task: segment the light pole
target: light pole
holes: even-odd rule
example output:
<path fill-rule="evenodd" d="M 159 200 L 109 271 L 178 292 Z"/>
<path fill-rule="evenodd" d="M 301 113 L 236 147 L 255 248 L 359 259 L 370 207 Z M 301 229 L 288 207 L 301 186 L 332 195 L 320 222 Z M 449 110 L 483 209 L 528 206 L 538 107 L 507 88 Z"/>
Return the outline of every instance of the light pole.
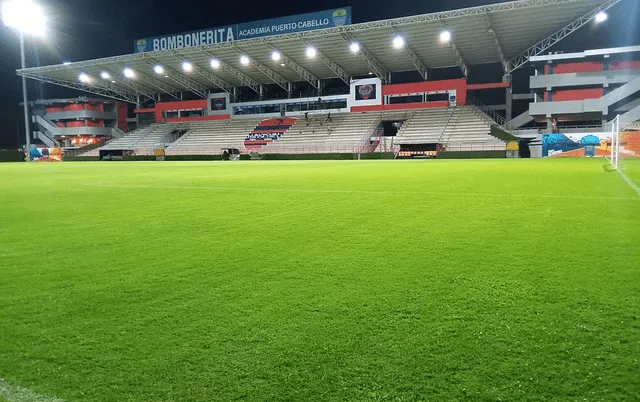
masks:
<path fill-rule="evenodd" d="M 30 160 L 31 138 L 30 122 L 28 104 L 27 88 L 26 77 L 22 75 L 22 86 L 23 94 L 24 112 L 25 130 L 26 136 L 25 151 L 26 155 L 25 159 L 28 163 Z M 24 44 L 24 33 L 21 31 L 19 31 L 20 40 L 21 62 L 21 68 L 24 69 L 26 68 L 26 60 Z"/>
<path fill-rule="evenodd" d="M 25 34 L 30 34 L 38 36 L 44 36 L 45 30 L 45 19 L 43 11 L 41 7 L 31 0 L 6 0 L 2 5 L 2 20 L 5 25 L 18 31 L 20 40 L 21 64 L 22 69 L 26 69 L 25 40 Z M 25 131 L 26 142 L 25 146 L 26 156 L 26 161 L 30 162 L 31 134 L 27 92 L 26 77 L 22 76 L 23 99 L 24 107 Z"/>

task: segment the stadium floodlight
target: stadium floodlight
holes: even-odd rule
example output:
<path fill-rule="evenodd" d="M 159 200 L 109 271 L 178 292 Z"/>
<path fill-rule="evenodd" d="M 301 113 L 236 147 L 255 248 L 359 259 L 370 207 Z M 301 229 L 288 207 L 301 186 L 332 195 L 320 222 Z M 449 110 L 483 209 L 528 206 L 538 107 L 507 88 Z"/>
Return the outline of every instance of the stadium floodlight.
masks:
<path fill-rule="evenodd" d="M 109 80 L 111 79 L 111 75 L 106 71 L 102 71 L 100 75 L 100 77 L 104 80 Z"/>
<path fill-rule="evenodd" d="M 240 63 L 245 66 L 248 66 L 250 63 L 250 58 L 248 56 L 244 55 L 243 54 L 240 58 Z"/>
<path fill-rule="evenodd" d="M 405 44 L 405 40 L 402 36 L 398 35 L 399 36 L 394 37 L 393 42 L 393 47 L 397 49 L 399 49 L 404 48 Z"/>
<path fill-rule="evenodd" d="M 21 68 L 26 69 L 25 40 L 25 34 L 44 37 L 46 29 L 46 19 L 42 8 L 32 0 L 7 0 L 2 3 L 1 10 L 1 17 L 4 25 L 10 28 L 15 29 L 19 32 L 21 59 Z M 27 91 L 26 77 L 22 75 L 23 104 L 25 127 L 25 147 L 26 161 L 30 162 L 31 135 L 29 111 Z"/>
<path fill-rule="evenodd" d="M 595 19 L 596 23 L 600 23 L 604 22 L 608 19 L 608 15 L 606 12 L 602 11 L 600 11 L 595 17 Z"/>
<path fill-rule="evenodd" d="M 86 73 L 80 73 L 78 78 L 80 82 L 86 84 L 90 83 L 91 79 Z"/>
<path fill-rule="evenodd" d="M 188 61 L 184 61 L 182 64 L 182 67 L 183 71 L 188 72 L 194 71 L 193 70 L 193 65 L 192 63 Z"/>
<path fill-rule="evenodd" d="M 72 64 L 72 63 L 68 61 L 64 61 L 63 64 L 63 65 L 68 66 Z"/>
<path fill-rule="evenodd" d="M 213 69 L 219 69 L 221 65 L 220 60 L 213 58 L 215 59 L 211 59 L 210 64 Z"/>
<path fill-rule="evenodd" d="M 317 54 L 317 50 L 315 47 L 311 46 L 308 46 L 306 50 L 306 54 L 308 58 L 315 58 Z"/>
<path fill-rule="evenodd" d="M 280 52 L 276 50 L 274 50 L 271 55 L 272 60 L 276 62 L 278 62 L 281 60 L 281 56 L 282 57 Z"/>
<path fill-rule="evenodd" d="M 154 68 L 154 72 L 159 75 L 163 75 L 165 74 L 165 70 L 163 66 L 161 65 L 155 65 Z"/>
<path fill-rule="evenodd" d="M 445 30 L 440 33 L 440 41 L 443 43 L 447 43 L 451 40 L 452 36 L 451 32 L 447 30 Z"/>
<path fill-rule="evenodd" d="M 135 78 L 135 73 L 133 69 L 127 67 L 123 69 L 123 74 L 126 78 L 131 79 Z"/>
<path fill-rule="evenodd" d="M 356 53 L 358 53 L 360 50 L 360 44 L 358 42 L 354 42 L 350 44 L 350 48 L 351 52 Z"/>
<path fill-rule="evenodd" d="M 46 20 L 42 8 L 32 0 L 6 0 L 2 5 L 2 19 L 5 26 L 18 30 L 21 33 L 44 37 L 46 28 Z"/>

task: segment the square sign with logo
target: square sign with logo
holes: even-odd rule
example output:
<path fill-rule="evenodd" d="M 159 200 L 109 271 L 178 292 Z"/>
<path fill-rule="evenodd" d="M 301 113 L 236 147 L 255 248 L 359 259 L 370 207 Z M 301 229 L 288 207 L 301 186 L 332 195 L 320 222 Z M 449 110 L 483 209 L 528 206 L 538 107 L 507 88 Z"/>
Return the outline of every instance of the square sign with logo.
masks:
<path fill-rule="evenodd" d="M 208 100 L 208 115 L 214 115 L 229 114 L 231 113 L 229 93 L 218 93 L 214 94 L 210 94 Z"/>
<path fill-rule="evenodd" d="M 373 100 L 377 99 L 377 84 L 368 84 L 356 85 L 355 89 L 355 93 L 356 101 L 364 101 Z"/>
<path fill-rule="evenodd" d="M 367 106 L 382 105 L 382 84 L 380 78 L 367 78 L 369 79 L 354 80 L 351 84 L 349 99 L 349 108 L 356 106 Z"/>

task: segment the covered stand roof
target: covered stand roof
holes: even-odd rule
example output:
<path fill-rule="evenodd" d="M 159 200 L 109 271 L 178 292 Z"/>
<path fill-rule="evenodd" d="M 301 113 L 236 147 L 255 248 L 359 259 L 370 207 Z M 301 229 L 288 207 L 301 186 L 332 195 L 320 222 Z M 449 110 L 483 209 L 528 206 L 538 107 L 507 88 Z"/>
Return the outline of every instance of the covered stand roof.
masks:
<path fill-rule="evenodd" d="M 285 90 L 290 90 L 290 83 L 304 81 L 317 88 L 319 79 L 339 78 L 347 82 L 353 77 L 372 73 L 387 82 L 390 72 L 418 71 L 426 77 L 426 70 L 459 66 L 466 76 L 469 66 L 487 63 L 501 63 L 506 74 L 527 64 L 530 57 L 541 54 L 553 45 L 595 18 L 598 12 L 608 9 L 623 0 L 520 0 L 490 5 L 297 33 L 280 35 L 174 50 L 141 53 L 56 65 L 18 70 L 18 74 L 29 78 L 135 103 L 137 96 L 156 100 L 159 93 L 173 96 L 180 91 L 188 91 L 204 98 L 209 92 L 227 91 L 233 93 L 236 87 L 248 87 L 259 93 L 261 85 L 278 84 Z M 397 35 L 404 37 L 405 46 L 397 49 L 391 44 Z M 445 30 L 451 32 L 451 41 L 442 42 L 439 35 Z M 276 62 L 270 57 L 275 49 L 281 53 L 282 59 Z M 311 46 L 318 50 L 315 57 L 309 58 L 306 49 Z M 360 44 L 360 50 L 355 54 L 349 47 L 354 41 Z M 153 70 L 156 65 L 164 66 L 164 74 L 158 74 Z M 243 55 L 250 58 L 249 65 L 243 65 L 240 59 Z M 187 60 L 193 69 L 185 72 L 182 64 Z M 123 75 L 125 67 L 135 73 L 128 78 Z M 212 58 L 220 62 L 212 66 Z"/>

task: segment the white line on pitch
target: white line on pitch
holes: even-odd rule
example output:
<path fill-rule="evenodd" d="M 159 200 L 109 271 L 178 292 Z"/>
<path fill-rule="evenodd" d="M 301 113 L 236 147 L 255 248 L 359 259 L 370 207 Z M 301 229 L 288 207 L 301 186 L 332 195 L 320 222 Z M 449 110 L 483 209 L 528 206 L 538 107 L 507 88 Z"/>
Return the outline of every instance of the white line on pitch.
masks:
<path fill-rule="evenodd" d="M 626 175 L 622 170 L 623 169 L 616 169 L 624 181 L 640 196 L 640 187 L 639 187 L 630 179 Z"/>
<path fill-rule="evenodd" d="M 0 396 L 1 396 L 8 400 L 8 402 L 64 402 L 64 400 L 50 397 L 38 394 L 28 389 L 16 386 L 11 385 L 7 383 L 2 379 L 0 379 Z"/>
<path fill-rule="evenodd" d="M 277 192 L 300 193 L 326 193 L 349 194 L 403 194 L 433 196 L 454 196 L 493 197 L 506 198 L 510 197 L 529 198 L 574 199 L 629 200 L 638 200 L 638 197 L 585 196 L 573 195 L 552 195 L 530 194 L 506 194 L 484 193 L 444 192 L 391 191 L 389 190 L 336 190 L 302 189 L 270 188 L 221 187 L 197 186 L 171 185 L 132 185 L 93 183 L 83 183 L 84 186 L 109 188 L 107 187 L 120 188 L 155 188 L 188 189 L 218 191 L 236 191 L 259 192 Z"/>

